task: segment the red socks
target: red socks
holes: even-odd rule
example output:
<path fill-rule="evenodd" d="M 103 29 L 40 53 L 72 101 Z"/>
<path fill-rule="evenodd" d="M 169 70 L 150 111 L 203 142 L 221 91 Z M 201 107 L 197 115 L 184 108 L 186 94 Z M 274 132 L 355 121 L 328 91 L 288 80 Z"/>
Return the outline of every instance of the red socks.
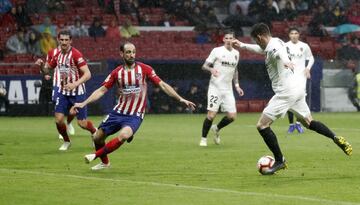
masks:
<path fill-rule="evenodd" d="M 61 124 L 56 123 L 57 129 L 60 135 L 61 134 L 63 137 L 64 141 L 69 142 L 70 142 L 70 140 L 68 136 L 65 123 L 61 123 Z"/>
<path fill-rule="evenodd" d="M 70 124 L 74 118 L 76 116 L 74 115 L 68 115 L 67 118 L 67 124 Z"/>
<path fill-rule="evenodd" d="M 102 162 L 105 164 L 108 164 L 109 162 L 109 160 L 106 154 L 100 157 Z M 95 145 L 95 147 L 96 151 L 97 151 L 106 145 L 105 144 L 103 141 L 101 144 L 94 143 Z"/>
<path fill-rule="evenodd" d="M 120 147 L 124 142 L 120 141 L 118 137 L 115 138 L 110 141 L 104 146 L 100 149 L 96 151 L 96 157 L 101 157 L 106 155 L 114 151 Z"/>

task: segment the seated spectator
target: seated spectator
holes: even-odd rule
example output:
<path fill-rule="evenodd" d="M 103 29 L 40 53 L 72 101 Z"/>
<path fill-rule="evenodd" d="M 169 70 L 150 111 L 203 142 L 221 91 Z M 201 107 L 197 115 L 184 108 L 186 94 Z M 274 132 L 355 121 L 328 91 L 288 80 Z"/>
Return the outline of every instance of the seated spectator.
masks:
<path fill-rule="evenodd" d="M 336 58 L 343 64 L 345 68 L 352 70 L 354 72 L 355 72 L 358 65 L 358 61 L 360 60 L 360 50 L 358 49 L 350 43 L 349 39 L 345 38 L 341 40 L 342 46 L 341 48 L 337 49 L 336 54 Z"/>
<path fill-rule="evenodd" d="M 88 36 L 88 29 L 83 25 L 81 20 L 80 17 L 77 17 L 74 22 L 74 25 L 69 26 L 69 28 L 68 28 L 73 38 L 81 37 L 86 36 Z"/>
<path fill-rule="evenodd" d="M 196 27 L 202 27 L 206 26 L 207 21 L 207 17 L 203 14 L 201 13 L 199 8 L 197 7 L 196 6 L 193 10 L 192 14 L 190 14 L 190 19 L 188 19 L 191 23 L 193 25 Z"/>
<path fill-rule="evenodd" d="M 211 35 L 211 42 L 217 44 L 223 44 L 223 40 L 224 34 L 223 29 L 219 28 L 216 28 L 212 30 Z"/>
<path fill-rule="evenodd" d="M 27 27 L 33 25 L 33 24 L 27 12 L 24 8 L 23 5 L 17 5 L 16 10 L 16 19 L 18 26 L 23 27 Z"/>
<path fill-rule="evenodd" d="M 127 14 L 132 16 L 133 17 L 137 17 L 138 15 L 138 4 L 133 1 L 134 0 L 122 0 L 120 3 L 120 13 L 123 14 Z"/>
<path fill-rule="evenodd" d="M 107 27 L 106 34 L 106 38 L 119 39 L 120 39 L 120 31 L 118 23 L 118 22 L 115 18 L 109 23 L 111 24 Z"/>
<path fill-rule="evenodd" d="M 9 0 L 0 0 L 0 15 L 3 14 L 4 14 L 11 10 L 12 6 L 13 8 L 11 1 Z"/>
<path fill-rule="evenodd" d="M 63 0 L 48 0 L 47 3 L 48 11 L 52 13 L 54 13 L 58 12 L 63 13 L 65 10 L 65 4 Z"/>
<path fill-rule="evenodd" d="M 297 0 L 295 3 L 295 9 L 300 13 L 306 13 L 309 9 L 309 5 L 307 1 L 305 0 Z"/>
<path fill-rule="evenodd" d="M 4 112 L 7 113 L 9 109 L 9 101 L 6 95 L 7 95 L 7 92 L 5 86 L 1 81 L 0 84 L 0 112 Z"/>
<path fill-rule="evenodd" d="M 169 112 L 172 113 L 183 113 L 184 111 L 184 106 L 181 105 L 178 100 L 173 99 L 175 98 L 171 98 L 167 100 L 167 101 L 169 105 Z M 184 95 L 179 91 L 179 87 L 175 84 L 171 84 L 171 85 L 175 91 L 181 95 Z"/>
<path fill-rule="evenodd" d="M 122 27 L 121 26 L 120 33 L 121 37 L 127 39 L 133 37 L 140 36 L 140 31 L 138 29 L 131 25 L 131 21 L 128 19 L 127 19 Z"/>
<path fill-rule="evenodd" d="M 30 30 L 27 35 L 26 44 L 27 48 L 27 52 L 31 54 L 37 56 L 42 56 L 40 43 L 39 36 L 34 30 Z"/>
<path fill-rule="evenodd" d="M 277 6 L 274 6 L 274 1 L 272 0 L 266 0 L 266 2 L 265 7 L 260 16 L 261 21 L 269 25 L 271 25 L 271 22 L 275 20 L 279 20 L 279 13 L 277 11 Z"/>
<path fill-rule="evenodd" d="M 317 22 L 311 21 L 308 26 L 308 32 L 310 35 L 311 36 L 324 37 L 329 36 L 329 35 L 324 25 L 321 24 Z"/>
<path fill-rule="evenodd" d="M 26 10 L 27 10 L 29 14 L 35 14 L 44 13 L 48 13 L 47 4 L 47 0 L 27 0 L 26 3 Z"/>
<path fill-rule="evenodd" d="M 43 23 L 39 25 L 34 25 L 33 28 L 37 30 L 40 33 L 44 33 L 44 32 L 46 29 L 48 33 L 49 31 L 52 37 L 56 37 L 57 35 L 56 29 L 56 25 L 53 25 L 51 21 L 50 17 L 45 17 Z"/>
<path fill-rule="evenodd" d="M 206 29 L 205 28 L 201 28 L 200 27 L 199 32 L 195 38 L 195 42 L 198 44 L 203 44 L 210 43 L 210 37 Z"/>
<path fill-rule="evenodd" d="M 346 11 L 337 6 L 333 11 L 333 12 L 335 16 L 335 23 L 336 25 L 340 25 L 349 23 L 349 21 L 346 15 Z"/>
<path fill-rule="evenodd" d="M 98 37 L 105 37 L 105 31 L 101 24 L 101 20 L 97 17 L 94 17 L 92 25 L 88 28 L 89 37 L 90 36 L 95 38 Z"/>
<path fill-rule="evenodd" d="M 163 26 L 168 27 L 174 26 L 173 22 L 171 20 L 171 16 L 167 13 L 165 13 L 164 18 L 162 22 L 160 22 L 159 26 Z"/>
<path fill-rule="evenodd" d="M 170 110 L 169 99 L 164 92 L 163 93 L 157 85 L 156 87 L 154 87 L 152 92 L 150 96 L 149 95 L 150 106 L 150 110 L 154 113 L 168 113 Z"/>
<path fill-rule="evenodd" d="M 285 8 L 281 10 L 280 11 L 280 16 L 281 20 L 289 21 L 293 21 L 297 16 L 298 15 L 297 12 L 294 7 L 293 7 L 289 1 L 287 3 L 286 1 Z"/>
<path fill-rule="evenodd" d="M 235 11 L 236 11 L 236 13 L 227 17 L 228 18 L 224 19 L 222 23 L 226 26 L 230 27 L 235 32 L 235 36 L 243 36 L 243 32 L 242 27 L 247 27 L 251 26 L 255 23 L 253 19 L 249 17 L 242 14 L 242 10 L 240 6 L 238 6 Z"/>
<path fill-rule="evenodd" d="M 248 16 L 252 18 L 255 22 L 259 22 L 262 12 L 264 11 L 266 7 L 263 0 L 254 0 L 252 1 L 251 1 L 248 7 Z"/>
<path fill-rule="evenodd" d="M 47 54 L 51 49 L 56 48 L 57 44 L 55 39 L 53 38 L 49 29 L 46 29 L 42 34 L 42 36 L 40 40 L 40 45 L 41 51 L 43 55 L 47 55 Z"/>
<path fill-rule="evenodd" d="M 17 54 L 23 54 L 27 53 L 25 38 L 25 29 L 21 27 L 21 28 L 18 29 L 17 33 L 12 36 L 7 40 L 6 45 L 7 49 L 12 53 Z"/>
<path fill-rule="evenodd" d="M 196 104 L 196 108 L 198 108 L 192 112 L 198 113 L 202 113 L 206 111 L 206 98 L 205 94 L 206 92 L 201 91 L 198 85 L 194 84 L 193 83 L 190 87 L 189 91 L 185 92 L 187 93 L 186 95 L 187 99 L 189 99 Z"/>
<path fill-rule="evenodd" d="M 12 7 L 7 13 L 3 15 L 0 22 L 0 26 L 3 27 L 7 27 L 11 26 L 12 27 L 16 26 L 17 22 L 16 15 L 16 7 Z"/>
<path fill-rule="evenodd" d="M 150 20 L 149 15 L 145 14 L 141 16 L 140 19 L 140 26 L 154 26 L 154 25 Z"/>
<path fill-rule="evenodd" d="M 201 10 L 199 11 L 205 15 L 207 15 L 209 10 L 212 9 L 213 11 L 213 9 L 208 7 L 203 0 L 199 0 L 196 5 L 196 7 L 197 7 Z"/>
<path fill-rule="evenodd" d="M 217 28 L 221 26 L 215 13 L 214 8 L 213 10 L 212 8 L 208 10 L 206 18 L 207 23 L 206 24 L 207 27 L 216 28 Z"/>

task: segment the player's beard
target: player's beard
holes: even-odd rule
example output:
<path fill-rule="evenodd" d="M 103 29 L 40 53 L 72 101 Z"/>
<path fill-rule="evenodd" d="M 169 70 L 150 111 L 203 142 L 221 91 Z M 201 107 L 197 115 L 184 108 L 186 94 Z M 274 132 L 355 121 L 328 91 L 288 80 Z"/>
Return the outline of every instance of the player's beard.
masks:
<path fill-rule="evenodd" d="M 131 58 L 127 59 L 124 58 L 124 61 L 127 66 L 132 66 L 134 64 L 135 60 L 135 58 Z"/>

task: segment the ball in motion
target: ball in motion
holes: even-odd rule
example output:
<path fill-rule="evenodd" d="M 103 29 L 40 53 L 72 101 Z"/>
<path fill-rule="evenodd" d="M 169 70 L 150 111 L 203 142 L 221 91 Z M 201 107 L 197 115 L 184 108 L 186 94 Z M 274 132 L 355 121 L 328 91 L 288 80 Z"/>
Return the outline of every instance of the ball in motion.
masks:
<path fill-rule="evenodd" d="M 263 156 L 258 160 L 257 165 L 257 167 L 259 172 L 264 175 L 267 170 L 271 168 L 274 164 L 275 163 L 275 159 L 271 156 Z"/>

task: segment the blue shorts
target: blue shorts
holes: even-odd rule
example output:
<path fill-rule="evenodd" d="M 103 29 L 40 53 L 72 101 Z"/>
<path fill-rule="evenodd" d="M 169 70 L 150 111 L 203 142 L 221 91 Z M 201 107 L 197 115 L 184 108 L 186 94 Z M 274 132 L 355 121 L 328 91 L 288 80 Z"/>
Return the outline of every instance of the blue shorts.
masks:
<path fill-rule="evenodd" d="M 108 114 L 104 119 L 101 124 L 100 123 L 99 129 L 101 128 L 107 136 L 111 135 L 117 132 L 124 127 L 127 126 L 131 127 L 133 134 L 133 136 L 140 126 L 143 120 L 139 117 L 131 115 L 126 115 L 118 113 L 114 110 Z"/>
<path fill-rule="evenodd" d="M 85 94 L 81 95 L 71 96 L 67 96 L 60 93 L 56 93 L 55 106 L 55 113 L 62 113 L 65 115 L 67 115 L 68 114 L 70 109 L 75 103 L 79 103 L 84 101 L 86 98 Z M 85 106 L 84 108 L 78 109 L 77 118 L 79 120 L 83 120 L 87 118 L 87 107 Z"/>
<path fill-rule="evenodd" d="M 56 99 L 58 94 L 58 89 L 60 89 L 56 86 L 53 86 L 52 95 L 52 100 L 54 104 L 56 103 Z"/>

